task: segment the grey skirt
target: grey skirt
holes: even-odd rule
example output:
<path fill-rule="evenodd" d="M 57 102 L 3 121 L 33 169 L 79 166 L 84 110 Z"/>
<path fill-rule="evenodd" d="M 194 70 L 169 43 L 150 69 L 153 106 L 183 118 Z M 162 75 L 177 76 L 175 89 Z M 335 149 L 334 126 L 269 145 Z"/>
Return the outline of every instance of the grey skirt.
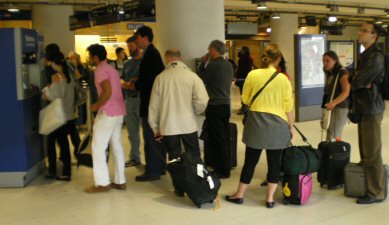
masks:
<path fill-rule="evenodd" d="M 242 141 L 248 146 L 255 149 L 277 150 L 286 148 L 290 145 L 291 141 L 291 136 L 289 128 L 287 122 L 281 118 L 273 114 L 261 112 L 257 112 L 249 111 L 245 125 L 243 131 L 243 136 Z"/>

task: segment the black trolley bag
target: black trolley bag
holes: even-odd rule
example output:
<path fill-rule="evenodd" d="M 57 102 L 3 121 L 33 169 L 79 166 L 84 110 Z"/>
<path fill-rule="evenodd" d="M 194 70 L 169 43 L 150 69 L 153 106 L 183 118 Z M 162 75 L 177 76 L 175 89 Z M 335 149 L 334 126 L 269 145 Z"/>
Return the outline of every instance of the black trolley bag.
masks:
<path fill-rule="evenodd" d="M 339 186 L 342 187 L 344 183 L 344 169 L 350 160 L 351 147 L 349 143 L 341 141 L 326 141 L 319 143 L 318 148 L 321 152 L 320 167 L 317 178 L 322 188 L 326 184 L 328 189 L 334 189 Z"/>
<path fill-rule="evenodd" d="M 216 198 L 221 184 L 220 180 L 216 176 L 216 175 L 208 171 L 205 167 L 200 157 L 201 156 L 196 156 L 189 152 L 183 152 L 180 157 L 169 162 L 167 166 L 167 169 L 172 179 L 174 187 L 182 191 L 187 194 L 194 204 L 199 208 L 206 203 L 212 203 Z"/>

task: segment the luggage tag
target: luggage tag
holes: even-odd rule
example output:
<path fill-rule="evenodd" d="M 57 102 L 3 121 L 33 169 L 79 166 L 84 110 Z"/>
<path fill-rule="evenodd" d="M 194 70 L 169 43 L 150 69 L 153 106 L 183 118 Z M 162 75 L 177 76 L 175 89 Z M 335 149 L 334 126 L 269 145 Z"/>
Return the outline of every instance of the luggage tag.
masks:
<path fill-rule="evenodd" d="M 208 176 L 207 179 L 208 182 L 211 190 L 212 189 L 215 187 L 213 180 L 211 176 Z"/>
<path fill-rule="evenodd" d="M 201 164 L 197 164 L 197 175 L 201 177 L 202 178 L 204 178 L 204 172 L 203 172 L 204 170 L 204 166 Z"/>

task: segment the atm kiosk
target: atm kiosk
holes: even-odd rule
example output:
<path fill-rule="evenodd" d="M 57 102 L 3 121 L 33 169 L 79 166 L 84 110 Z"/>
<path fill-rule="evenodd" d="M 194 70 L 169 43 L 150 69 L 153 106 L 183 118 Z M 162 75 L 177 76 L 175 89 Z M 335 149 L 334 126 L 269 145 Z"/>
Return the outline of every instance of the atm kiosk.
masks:
<path fill-rule="evenodd" d="M 39 123 L 39 112 L 41 107 L 40 90 L 42 83 L 42 78 L 40 66 L 40 59 L 42 55 L 39 50 L 40 42 L 38 33 L 34 30 L 19 28 L 4 28 L 0 30 L 0 102 L 1 106 L 0 115 L 0 187 L 23 187 L 37 175 L 42 167 L 43 163 L 43 151 L 42 136 L 38 133 Z"/>

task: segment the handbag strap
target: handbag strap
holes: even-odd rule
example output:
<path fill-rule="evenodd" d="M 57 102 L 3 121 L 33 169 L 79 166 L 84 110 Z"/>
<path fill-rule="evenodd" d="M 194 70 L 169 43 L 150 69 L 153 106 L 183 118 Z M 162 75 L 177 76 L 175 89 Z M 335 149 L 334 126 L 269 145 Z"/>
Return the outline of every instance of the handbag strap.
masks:
<path fill-rule="evenodd" d="M 335 92 L 337 85 L 339 76 L 340 70 L 339 70 L 336 76 L 336 77 L 333 89 L 331 95 L 330 102 L 332 102 L 334 97 Z"/>
<path fill-rule="evenodd" d="M 264 85 L 265 86 L 261 87 L 253 97 L 249 105 L 248 106 L 249 109 L 250 107 L 258 96 L 269 83 L 279 74 L 278 71 L 275 71 L 274 73 Z"/>
<path fill-rule="evenodd" d="M 297 126 L 293 124 L 293 126 L 300 135 L 301 136 L 303 141 L 309 145 L 311 145 L 308 141 L 307 139 L 303 134 L 297 127 Z"/>

